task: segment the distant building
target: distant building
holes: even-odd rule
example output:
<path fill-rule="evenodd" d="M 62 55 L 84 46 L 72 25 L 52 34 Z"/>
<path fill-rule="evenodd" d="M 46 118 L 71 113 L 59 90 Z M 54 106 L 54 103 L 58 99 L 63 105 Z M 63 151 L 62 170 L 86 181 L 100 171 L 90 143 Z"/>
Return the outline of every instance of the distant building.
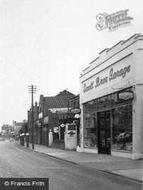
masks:
<path fill-rule="evenodd" d="M 80 97 L 81 96 L 77 95 L 73 97 L 69 100 L 70 109 L 71 107 L 71 112 L 76 114 L 80 114 Z"/>
<path fill-rule="evenodd" d="M 19 136 L 20 131 L 25 123 L 26 123 L 26 120 L 23 120 L 23 122 L 19 122 L 13 121 L 13 129 L 15 137 Z"/>
<path fill-rule="evenodd" d="M 52 96 L 46 97 L 42 95 L 40 97 L 39 103 L 38 107 L 36 104 L 34 107 L 34 128 L 35 128 L 34 132 L 34 136 L 35 142 L 39 144 L 48 145 L 48 136 L 49 130 L 53 130 L 52 131 L 54 134 L 54 139 L 59 138 L 58 135 L 59 131 L 58 130 L 60 125 L 68 122 L 72 122 L 75 114 L 71 112 L 71 109 L 69 100 L 74 97 L 75 97 L 75 95 L 66 90 L 65 90 L 54 96 Z M 28 120 L 30 136 L 32 135 L 31 125 L 30 123 L 32 115 L 31 112 L 31 108 L 28 112 Z"/>
<path fill-rule="evenodd" d="M 73 121 L 74 114 L 72 113 L 71 112 L 70 102 L 69 102 L 71 98 L 75 97 L 75 95 L 66 90 L 64 90 L 55 96 L 47 97 L 40 96 L 39 107 L 40 114 L 42 114 L 43 118 L 42 117 L 43 121 L 43 141 L 45 138 L 45 144 L 47 140 L 46 140 L 47 135 L 46 131 L 52 130 L 54 135 L 54 140 L 55 140 L 59 138 L 59 126 L 62 124 L 69 123 Z M 61 129 L 61 137 L 63 140 L 64 136 L 64 127 L 62 131 Z"/>
<path fill-rule="evenodd" d="M 13 127 L 11 125 L 5 124 L 1 127 L 1 132 L 2 136 L 8 137 L 11 136 L 13 131 Z"/>

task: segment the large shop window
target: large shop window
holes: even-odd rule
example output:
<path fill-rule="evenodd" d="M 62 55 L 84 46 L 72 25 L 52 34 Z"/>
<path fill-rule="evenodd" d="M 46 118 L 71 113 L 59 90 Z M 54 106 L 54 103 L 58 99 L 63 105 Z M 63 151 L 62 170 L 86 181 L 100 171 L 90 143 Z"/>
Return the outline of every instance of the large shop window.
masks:
<path fill-rule="evenodd" d="M 127 151 L 131 151 L 132 149 L 132 105 L 125 105 L 120 107 L 119 107 L 113 110 L 113 122 L 112 137 L 113 141 L 112 142 L 112 150 L 118 150 Z"/>
<path fill-rule="evenodd" d="M 84 146 L 85 148 L 96 147 L 97 145 L 97 138 L 96 123 L 95 109 L 95 105 L 94 100 L 93 102 L 89 102 L 84 105 L 84 117 L 85 115 L 84 120 Z"/>

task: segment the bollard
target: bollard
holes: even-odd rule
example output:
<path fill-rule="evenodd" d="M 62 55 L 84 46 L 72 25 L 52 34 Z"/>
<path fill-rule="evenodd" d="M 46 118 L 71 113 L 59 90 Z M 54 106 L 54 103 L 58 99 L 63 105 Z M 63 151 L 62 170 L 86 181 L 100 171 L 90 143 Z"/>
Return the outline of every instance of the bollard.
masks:
<path fill-rule="evenodd" d="M 49 135 L 49 145 L 50 147 L 53 143 L 53 133 L 50 128 Z"/>
<path fill-rule="evenodd" d="M 26 147 L 29 147 L 29 133 L 26 133 Z"/>

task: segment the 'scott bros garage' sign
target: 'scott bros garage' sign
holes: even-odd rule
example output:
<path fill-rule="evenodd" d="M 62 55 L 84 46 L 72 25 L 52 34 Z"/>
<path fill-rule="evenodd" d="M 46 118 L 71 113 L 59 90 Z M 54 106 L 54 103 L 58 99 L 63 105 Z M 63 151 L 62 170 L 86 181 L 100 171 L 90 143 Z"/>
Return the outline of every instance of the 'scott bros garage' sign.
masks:
<path fill-rule="evenodd" d="M 131 65 L 128 65 L 117 69 L 113 68 L 113 67 L 109 69 L 106 73 L 107 74 L 103 73 L 105 74 L 102 73 L 98 75 L 94 75 L 96 76 L 91 78 L 94 78 L 91 80 L 83 83 L 83 93 L 85 93 L 93 89 L 97 88 L 113 81 L 117 79 L 124 79 L 131 71 Z M 86 83 L 88 82 L 88 84 Z"/>

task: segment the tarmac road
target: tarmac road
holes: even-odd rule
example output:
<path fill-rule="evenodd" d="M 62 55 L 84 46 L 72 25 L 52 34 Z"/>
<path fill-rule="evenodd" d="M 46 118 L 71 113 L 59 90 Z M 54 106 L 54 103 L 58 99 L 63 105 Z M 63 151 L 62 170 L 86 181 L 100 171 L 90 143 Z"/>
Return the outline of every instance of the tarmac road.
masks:
<path fill-rule="evenodd" d="M 70 163 L 50 157 L 47 155 L 36 152 L 11 142 L 4 142 L 0 141 L 0 178 L 7 177 L 38 177 L 49 178 L 50 185 L 50 190 L 108 190 L 142 190 L 142 184 L 119 176 L 109 175 L 111 174 L 100 172 L 93 168 L 88 168 L 74 164 Z"/>

